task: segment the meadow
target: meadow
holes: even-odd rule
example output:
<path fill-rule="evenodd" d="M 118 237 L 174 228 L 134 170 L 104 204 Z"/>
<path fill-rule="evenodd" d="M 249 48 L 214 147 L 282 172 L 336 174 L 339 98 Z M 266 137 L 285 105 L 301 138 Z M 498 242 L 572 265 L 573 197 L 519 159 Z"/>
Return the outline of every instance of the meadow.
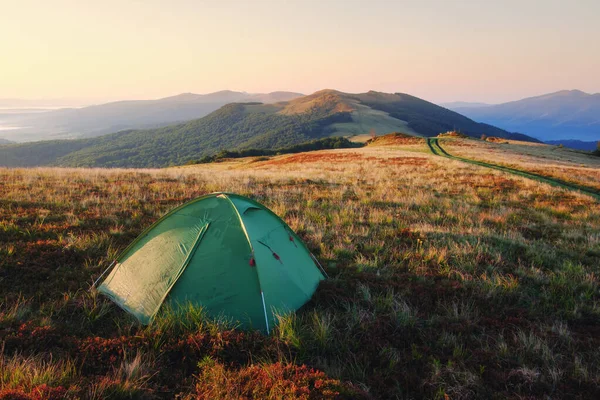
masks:
<path fill-rule="evenodd" d="M 85 398 L 99 399 L 161 398 L 200 399 L 277 398 L 400 398 L 600 398 L 600 208 L 593 198 L 519 177 L 429 154 L 423 139 L 381 142 L 376 146 L 244 159 L 166 169 L 0 169 L 0 399 Z M 230 191 L 251 197 L 277 212 L 305 241 L 331 277 L 320 285 L 311 302 L 296 314 L 281 316 L 278 327 L 268 336 L 239 330 L 227 322 L 205 318 L 201 309 L 163 310 L 152 324 L 144 328 L 89 287 L 128 242 L 168 210 L 192 198 L 214 191 Z M 485 145 L 476 150 L 479 157 L 493 161 L 496 147 Z M 600 166 L 592 162 L 578 167 L 600 173 Z M 459 152 L 458 146 L 445 146 L 450 152 Z"/>
<path fill-rule="evenodd" d="M 508 140 L 503 140 L 499 143 L 493 143 L 476 140 L 444 140 L 444 147 L 454 155 L 511 167 L 555 178 L 600 190 L 600 157 L 589 154 L 591 153 L 555 146 L 550 146 L 536 143 Z"/>

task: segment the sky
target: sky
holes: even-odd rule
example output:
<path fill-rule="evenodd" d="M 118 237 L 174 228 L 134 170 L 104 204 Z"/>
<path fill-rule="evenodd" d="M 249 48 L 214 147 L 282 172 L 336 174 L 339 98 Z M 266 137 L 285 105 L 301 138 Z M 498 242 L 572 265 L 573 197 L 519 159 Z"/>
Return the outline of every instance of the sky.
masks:
<path fill-rule="evenodd" d="M 404 0 L 306 0 L 290 1 L 170 0 L 166 1 L 94 0 L 0 0 L 0 98 L 43 99 L 76 99 L 87 102 L 158 98 L 185 92 L 207 93 L 225 89 L 253 92 L 284 90 L 308 93 L 327 88 L 356 93 L 371 90 L 408 93 L 435 102 L 460 101 L 503 102 L 565 89 L 578 89 L 593 93 L 600 92 L 600 0 L 504 0 L 500 1 Z"/>

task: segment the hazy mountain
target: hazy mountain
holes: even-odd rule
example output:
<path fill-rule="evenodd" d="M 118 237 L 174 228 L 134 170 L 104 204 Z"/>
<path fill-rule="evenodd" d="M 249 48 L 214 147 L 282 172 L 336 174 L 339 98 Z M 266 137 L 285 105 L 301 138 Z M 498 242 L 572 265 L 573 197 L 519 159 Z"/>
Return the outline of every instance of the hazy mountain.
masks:
<path fill-rule="evenodd" d="M 2 138 L 0 138 L 0 145 L 2 145 L 14 143 L 15 142 Z"/>
<path fill-rule="evenodd" d="M 0 98 L 0 108 L 30 109 L 54 109 L 59 108 L 90 105 L 89 101 L 78 99 L 26 99 L 4 98 Z"/>
<path fill-rule="evenodd" d="M 460 108 L 467 107 L 474 108 L 487 107 L 491 105 L 492 104 L 477 102 L 467 102 L 457 101 L 455 102 L 441 103 L 440 105 L 443 107 L 450 109 Z"/>
<path fill-rule="evenodd" d="M 491 124 L 512 131 L 518 131 L 542 140 L 572 139 L 586 141 L 600 140 L 600 94 L 590 94 L 577 90 L 568 90 L 501 104 L 484 107 L 460 106 L 450 108 L 475 120 Z"/>
<path fill-rule="evenodd" d="M 268 103 L 290 100 L 303 95 L 298 93 L 286 92 L 278 92 L 263 94 L 254 94 L 227 90 L 203 95 L 190 93 L 186 93 L 156 100 L 143 100 L 121 101 L 79 108 L 70 108 L 40 113 L 27 113 L 3 115 L 1 119 L 6 123 L 15 126 L 26 127 L 18 130 L 11 131 L 9 138 L 20 142 L 47 139 L 75 138 L 80 137 L 94 137 L 125 129 L 134 129 L 158 127 L 199 118 L 208 114 L 229 103 L 254 101 Z"/>
<path fill-rule="evenodd" d="M 325 90 L 290 101 L 270 104 L 257 103 L 231 103 L 202 118 L 184 123 L 153 129 L 124 131 L 94 138 L 74 140 L 50 141 L 4 146 L 0 149 L 0 166 L 23 166 L 46 165 L 99 167 L 160 167 L 179 164 L 224 150 L 233 150 L 253 148 L 280 148 L 328 136 L 342 136 L 368 133 L 373 128 L 378 134 L 402 132 L 420 136 L 434 136 L 441 132 L 455 129 L 472 136 L 478 137 L 482 134 L 507 138 L 532 139 L 523 135 L 513 134 L 489 125 L 477 123 L 459 114 L 407 94 L 390 94 L 371 91 L 367 93 L 351 94 L 330 90 Z M 193 95 L 181 95 L 169 99 L 174 102 Z"/>
<path fill-rule="evenodd" d="M 567 140 L 554 140 L 546 141 L 547 144 L 556 145 L 562 145 L 569 148 L 574 149 L 588 151 L 595 151 L 598 147 L 598 141 L 589 141 L 571 140 L 565 139 Z"/>

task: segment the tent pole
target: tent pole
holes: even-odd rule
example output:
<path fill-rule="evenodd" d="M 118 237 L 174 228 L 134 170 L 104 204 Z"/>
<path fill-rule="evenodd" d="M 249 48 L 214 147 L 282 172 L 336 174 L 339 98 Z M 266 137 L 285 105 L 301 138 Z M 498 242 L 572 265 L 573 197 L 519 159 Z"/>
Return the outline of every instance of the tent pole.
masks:
<path fill-rule="evenodd" d="M 265 319 L 267 334 L 269 334 L 269 326 L 268 321 L 266 308 L 264 296 L 264 293 L 261 289 L 261 295 L 263 307 Z"/>
<path fill-rule="evenodd" d="M 96 280 L 93 284 L 90 290 L 94 288 L 98 282 L 106 273 L 116 262 L 118 260 L 114 260 L 109 266 Z"/>
<path fill-rule="evenodd" d="M 322 266 L 314 255 L 310 252 L 309 252 L 311 257 L 316 264 L 319 268 L 326 278 L 329 278 L 328 274 L 327 274 Z"/>

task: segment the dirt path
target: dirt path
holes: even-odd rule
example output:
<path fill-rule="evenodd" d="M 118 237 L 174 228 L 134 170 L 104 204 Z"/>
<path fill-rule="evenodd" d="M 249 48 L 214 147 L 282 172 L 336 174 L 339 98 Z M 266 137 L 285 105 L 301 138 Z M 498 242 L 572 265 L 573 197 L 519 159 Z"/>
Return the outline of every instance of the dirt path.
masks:
<path fill-rule="evenodd" d="M 445 157 L 476 165 L 490 168 L 524 177 L 555 186 L 570 190 L 573 190 L 591 196 L 600 202 L 600 191 L 589 187 L 583 186 L 553 178 L 517 169 L 465 158 L 454 156 L 445 151 L 440 145 L 438 138 L 428 138 L 427 143 L 432 153 L 436 155 Z"/>

